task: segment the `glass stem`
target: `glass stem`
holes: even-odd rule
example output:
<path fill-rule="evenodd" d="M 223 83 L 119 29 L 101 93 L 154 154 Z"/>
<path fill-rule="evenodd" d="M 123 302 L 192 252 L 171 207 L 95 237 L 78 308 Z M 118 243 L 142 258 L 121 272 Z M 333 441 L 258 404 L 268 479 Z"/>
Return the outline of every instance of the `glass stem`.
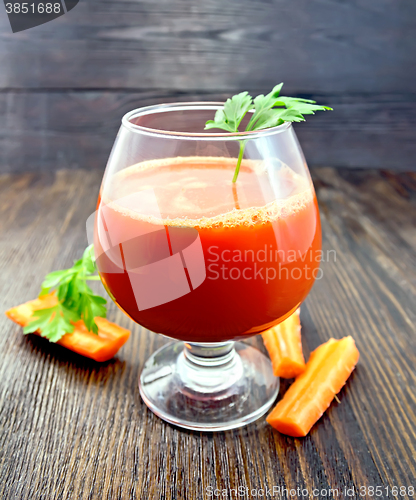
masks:
<path fill-rule="evenodd" d="M 178 358 L 177 372 L 184 387 L 194 392 L 207 395 L 211 393 L 224 391 L 241 379 L 243 374 L 240 356 L 235 351 L 234 342 L 212 343 L 184 343 L 183 355 Z"/>
<path fill-rule="evenodd" d="M 184 350 L 184 354 L 187 361 L 195 365 L 208 368 L 210 367 L 214 367 L 218 368 L 220 366 L 225 365 L 232 361 L 235 355 L 234 342 L 230 341 L 231 342 L 213 343 L 185 343 Z"/>

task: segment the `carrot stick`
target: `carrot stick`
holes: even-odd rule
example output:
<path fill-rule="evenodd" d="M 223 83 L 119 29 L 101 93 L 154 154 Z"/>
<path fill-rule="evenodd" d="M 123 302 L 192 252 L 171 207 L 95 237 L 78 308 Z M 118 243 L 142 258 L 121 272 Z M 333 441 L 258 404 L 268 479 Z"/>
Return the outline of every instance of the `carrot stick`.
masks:
<path fill-rule="evenodd" d="M 295 437 L 302 437 L 306 435 L 314 424 L 329 406 L 335 396 L 344 385 L 359 359 L 359 353 L 351 336 L 339 340 L 331 339 L 312 352 L 304 372 L 297 377 L 295 381 L 289 388 L 282 399 L 276 406 L 266 419 L 271 425 L 284 434 Z"/>
<path fill-rule="evenodd" d="M 299 318 L 300 309 L 298 308 L 294 313 L 281 323 L 263 333 L 262 336 L 264 343 L 272 362 L 274 375 L 283 378 L 292 378 L 297 376 L 305 370 L 305 362 L 302 350 L 300 316 Z"/>
<path fill-rule="evenodd" d="M 107 361 L 113 357 L 124 343 L 129 339 L 130 331 L 115 324 L 110 322 L 104 318 L 96 317 L 95 321 L 98 327 L 98 335 L 88 331 L 83 321 L 81 320 L 74 323 L 74 332 L 65 334 L 57 343 L 77 353 L 95 360 L 99 362 Z M 5 314 L 14 322 L 24 327 L 29 323 L 35 310 L 52 307 L 57 304 L 57 299 L 55 295 L 49 294 L 8 310 Z M 41 335 L 40 330 L 36 334 Z"/>

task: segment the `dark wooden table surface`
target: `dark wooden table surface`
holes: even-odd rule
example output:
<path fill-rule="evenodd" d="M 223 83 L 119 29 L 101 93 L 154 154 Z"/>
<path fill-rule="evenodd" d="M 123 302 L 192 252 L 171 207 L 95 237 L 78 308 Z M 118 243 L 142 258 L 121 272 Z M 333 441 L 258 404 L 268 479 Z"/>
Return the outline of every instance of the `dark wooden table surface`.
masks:
<path fill-rule="evenodd" d="M 293 440 L 274 431 L 262 418 L 243 429 L 214 434 L 184 431 L 165 423 L 151 413 L 142 402 L 137 389 L 138 376 L 146 358 L 166 340 L 133 324 L 111 304 L 109 318 L 133 330 L 132 337 L 115 359 L 103 364 L 92 362 L 35 336 L 24 336 L 21 329 L 2 316 L 0 343 L 0 499 L 9 499 L 203 499 L 210 498 L 210 487 L 223 490 L 214 498 L 256 498 L 263 488 L 304 489 L 308 492 L 275 493 L 274 498 L 345 498 L 344 488 L 356 488 L 349 498 L 376 498 L 367 487 L 378 487 L 379 498 L 411 498 L 411 486 L 416 486 L 415 391 L 416 257 L 416 174 L 321 168 L 312 171 L 318 194 L 323 225 L 324 249 L 337 251 L 322 263 L 323 278 L 317 282 L 301 310 L 305 355 L 331 337 L 354 336 L 361 354 L 359 365 L 336 400 L 306 438 Z M 42 277 L 49 271 L 70 266 L 85 247 L 84 221 L 94 209 L 101 175 L 100 171 L 61 171 L 50 173 L 5 174 L 0 177 L 0 209 L 1 231 L 0 256 L 0 311 L 36 297 Z M 243 486 L 239 497 L 230 490 Z M 261 347 L 259 338 L 251 341 Z"/>

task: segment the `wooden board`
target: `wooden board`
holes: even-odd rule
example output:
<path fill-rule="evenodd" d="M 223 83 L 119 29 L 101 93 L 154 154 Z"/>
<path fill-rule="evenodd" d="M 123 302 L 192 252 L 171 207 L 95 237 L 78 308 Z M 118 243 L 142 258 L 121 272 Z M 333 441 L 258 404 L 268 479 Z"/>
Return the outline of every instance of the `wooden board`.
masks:
<path fill-rule="evenodd" d="M 35 336 L 23 336 L 21 328 L 0 316 L 0 498 L 6 500 L 77 499 L 207 499 L 211 487 L 225 490 L 220 498 L 235 499 L 234 488 L 304 488 L 311 498 L 343 498 L 344 488 L 356 488 L 353 498 L 375 498 L 368 494 L 360 496 L 356 489 L 381 486 L 384 498 L 412 498 L 409 494 L 395 496 L 385 488 L 415 486 L 416 466 L 415 332 L 416 314 L 415 231 L 416 175 L 373 171 L 353 171 L 322 168 L 313 170 L 322 216 L 324 243 L 323 278 L 317 282 L 302 308 L 301 315 L 305 355 L 330 337 L 354 336 L 362 356 L 356 370 L 329 410 L 304 439 L 287 438 L 270 428 L 263 418 L 241 430 L 210 434 L 179 430 L 155 417 L 142 402 L 136 386 L 140 370 L 149 355 L 166 340 L 133 324 L 112 304 L 108 318 L 133 329 L 133 336 L 115 359 L 102 365 L 87 360 Z M 49 271 L 70 266 L 87 244 L 82 223 L 94 209 L 101 175 L 97 170 L 66 171 L 0 175 L 0 215 L 2 223 L 0 241 L 0 312 L 36 296 L 43 276 Z M 286 494 L 281 490 L 273 498 L 309 498 L 301 494 Z M 251 341 L 261 348 L 260 337 Z"/>
<path fill-rule="evenodd" d="M 12 34 L 5 11 L 0 18 L 0 88 L 110 88 L 222 91 L 233 89 L 269 88 L 282 80 L 286 82 L 288 95 L 298 92 L 322 93 L 404 93 L 413 92 L 416 75 L 414 33 L 416 29 L 416 3 L 408 0 L 372 0 L 362 1 L 318 0 L 241 0 L 237 1 L 197 0 L 190 5 L 188 0 L 83 0 L 69 13 L 54 21 L 23 32 Z"/>
<path fill-rule="evenodd" d="M 67 168 L 104 169 L 124 113 L 138 107 L 165 102 L 208 100 L 218 100 L 222 102 L 233 93 L 185 93 L 162 91 L 133 92 L 121 91 L 40 91 L 14 91 L 0 93 L 0 114 L 4 117 L 0 122 L 0 172 L 21 172 Z M 416 94 L 407 96 L 389 95 L 367 96 L 363 95 L 349 96 L 310 94 L 306 95 L 334 108 L 333 112 L 321 112 L 307 118 L 307 122 L 294 125 L 309 165 L 330 165 L 336 167 L 365 167 L 410 170 L 416 169 Z"/>

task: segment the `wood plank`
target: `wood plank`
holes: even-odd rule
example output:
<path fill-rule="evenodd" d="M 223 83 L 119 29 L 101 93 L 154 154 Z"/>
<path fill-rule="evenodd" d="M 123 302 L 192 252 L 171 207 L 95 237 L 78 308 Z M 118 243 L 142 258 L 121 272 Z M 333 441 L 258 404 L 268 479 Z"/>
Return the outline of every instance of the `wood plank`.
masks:
<path fill-rule="evenodd" d="M 75 168 L 104 169 L 123 115 L 134 108 L 166 102 L 209 100 L 218 100 L 222 102 L 233 93 L 183 93 L 163 91 L 132 92 L 118 91 L 65 92 L 55 91 L 17 92 L 12 91 L 0 93 L 0 112 L 3 117 L 0 127 L 0 172 L 18 172 Z M 366 95 L 347 96 L 333 95 L 311 95 L 306 95 L 334 108 L 333 112 L 320 113 L 295 126 L 309 165 L 314 166 L 330 165 L 336 167 L 367 167 L 403 170 L 415 170 L 416 144 L 416 93 L 403 96 L 391 95 L 370 96 Z M 252 93 L 260 93 L 260 88 Z"/>
<path fill-rule="evenodd" d="M 296 93 L 337 92 L 400 93 L 413 92 L 416 73 L 413 36 L 416 28 L 416 4 L 409 1 L 377 0 L 342 2 L 338 0 L 300 0 L 288 2 L 282 0 L 225 2 L 218 0 L 194 1 L 191 8 L 186 0 L 152 2 L 148 0 L 91 0 L 78 4 L 71 12 L 54 21 L 23 32 L 12 34 L 6 15 L 0 16 L 0 88 L 110 88 L 226 91 L 230 89 L 269 88 L 282 80 L 286 81 L 289 95 Z"/>
<path fill-rule="evenodd" d="M 323 264 L 324 278 L 314 288 L 316 300 L 314 308 L 307 306 L 313 316 L 333 331 L 354 335 L 361 353 L 361 365 L 366 372 L 361 380 L 353 378 L 354 384 L 363 384 L 357 392 L 351 391 L 351 402 L 356 417 L 367 431 L 363 437 L 372 441 L 373 458 L 380 474 L 387 474 L 393 470 L 402 477 L 404 482 L 410 481 L 415 471 L 414 459 L 400 464 L 394 456 L 402 450 L 414 457 L 414 425 L 416 402 L 412 389 L 415 378 L 413 366 L 415 355 L 415 300 L 414 273 L 409 271 L 414 261 L 414 249 L 397 242 L 404 227 L 407 234 L 414 221 L 415 191 L 410 189 L 407 199 L 391 188 L 380 175 L 373 172 L 343 172 L 342 178 L 331 169 L 314 170 L 324 224 L 323 231 L 329 240 L 330 246 L 337 251 L 338 263 L 334 266 Z M 344 309 L 346 314 L 333 316 L 330 311 Z M 403 205 L 407 206 L 406 213 L 402 213 Z M 365 407 L 369 408 L 364 418 Z M 322 313 L 322 320 L 316 317 Z M 392 293 L 387 292 L 392 285 Z M 391 216 L 396 223 L 389 221 Z"/>
<path fill-rule="evenodd" d="M 0 498 L 5 499 L 112 499 L 150 498 L 155 499 L 208 498 L 207 487 L 225 489 L 222 498 L 235 499 L 232 489 L 281 488 L 274 498 L 306 498 L 302 495 L 283 494 L 282 489 L 306 488 L 311 499 L 313 489 L 338 490 L 368 486 L 412 486 L 416 472 L 415 397 L 414 393 L 416 352 L 415 337 L 416 286 L 414 237 L 416 193 L 415 174 L 323 168 L 312 170 L 319 200 L 323 226 L 323 251 L 336 250 L 322 264 L 323 274 L 300 310 L 305 354 L 330 337 L 354 336 L 361 353 L 359 365 L 339 395 L 340 403 L 334 402 L 305 439 L 294 439 L 279 434 L 262 419 L 240 430 L 212 434 L 184 431 L 162 422 L 148 410 L 138 395 L 137 380 L 146 358 L 166 340 L 134 324 L 111 303 L 108 318 L 134 330 L 132 337 L 113 360 L 101 365 L 34 336 L 23 336 L 20 328 L 1 316 L 0 359 Z M 69 266 L 80 255 L 86 243 L 82 221 L 94 210 L 101 174 L 97 169 L 0 175 L 0 216 L 2 221 L 0 243 L 0 311 L 36 296 L 42 277 L 51 270 Z M 283 381 L 282 395 L 290 383 Z M 343 498 L 333 492 L 327 498 Z M 261 345 L 259 336 L 251 342 Z"/>

